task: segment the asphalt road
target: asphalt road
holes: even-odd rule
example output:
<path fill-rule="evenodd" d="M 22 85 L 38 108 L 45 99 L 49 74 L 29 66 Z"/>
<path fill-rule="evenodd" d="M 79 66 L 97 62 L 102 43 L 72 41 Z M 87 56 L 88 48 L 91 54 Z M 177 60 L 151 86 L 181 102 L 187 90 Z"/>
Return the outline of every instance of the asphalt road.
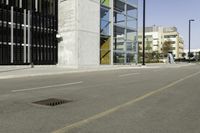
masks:
<path fill-rule="evenodd" d="M 192 65 L 194 66 L 176 67 L 152 68 L 108 71 L 67 74 L 52 76 L 45 76 L 0 80 L 0 133 L 200 133 L 200 80 L 200 65 Z M 52 107 L 48 106 L 34 104 L 34 102 L 49 98 L 58 98 L 73 101 L 68 103 Z"/>

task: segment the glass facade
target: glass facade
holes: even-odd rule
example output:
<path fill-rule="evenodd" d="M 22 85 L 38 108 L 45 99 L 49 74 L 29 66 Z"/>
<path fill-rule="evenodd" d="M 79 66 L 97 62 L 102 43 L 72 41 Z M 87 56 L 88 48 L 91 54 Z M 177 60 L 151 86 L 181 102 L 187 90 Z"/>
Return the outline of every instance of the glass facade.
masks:
<path fill-rule="evenodd" d="M 43 65 L 44 64 L 57 64 L 57 44 L 58 46 L 56 36 L 58 29 L 58 0 L 0 0 L 0 65 L 19 64 L 30 64 L 30 63 Z"/>
<path fill-rule="evenodd" d="M 113 16 L 114 26 L 113 45 L 113 63 L 116 64 L 126 64 L 133 63 L 135 62 L 134 57 L 137 53 L 137 10 L 137 0 L 114 0 L 114 9 Z"/>
<path fill-rule="evenodd" d="M 56 37 L 58 30 L 58 0 L 0 0 L 0 65 L 13 64 L 30 64 L 30 63 L 43 65 L 44 64 L 58 64 L 58 43 Z M 135 55 L 137 55 L 137 10 L 137 0 L 100 0 L 100 44 L 99 48 L 100 58 L 100 64 L 125 64 L 134 63 Z"/>
<path fill-rule="evenodd" d="M 100 48 L 101 48 L 100 52 L 101 58 L 100 60 L 101 64 L 111 64 L 111 60 L 113 64 L 127 64 L 136 62 L 135 57 L 137 54 L 137 19 L 138 17 L 137 0 L 101 0 L 101 27 L 100 31 L 101 37 Z M 113 54 L 109 53 L 111 52 L 111 45 L 113 45 L 112 48 Z M 112 60 L 110 58 L 110 57 L 114 59 Z M 110 56 L 113 55 L 113 57 Z"/>

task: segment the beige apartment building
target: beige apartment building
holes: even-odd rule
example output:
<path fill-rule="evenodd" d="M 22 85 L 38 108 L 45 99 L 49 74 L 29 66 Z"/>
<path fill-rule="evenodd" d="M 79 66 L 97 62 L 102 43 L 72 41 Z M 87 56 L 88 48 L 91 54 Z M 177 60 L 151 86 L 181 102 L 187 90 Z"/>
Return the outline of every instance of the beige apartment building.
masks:
<path fill-rule="evenodd" d="M 182 37 L 180 36 L 179 32 L 178 32 L 176 27 L 168 27 L 156 26 L 152 26 L 150 27 L 146 27 L 146 34 L 145 32 L 146 40 L 146 47 L 146 53 L 150 52 L 153 53 L 153 52 L 158 53 L 162 55 L 163 51 L 163 45 L 165 41 L 171 41 L 171 50 L 168 52 L 171 52 L 176 60 L 177 59 L 183 58 L 182 55 L 183 52 L 184 54 L 184 41 Z M 142 30 L 139 30 L 138 41 L 139 47 L 139 51 L 142 51 Z"/>

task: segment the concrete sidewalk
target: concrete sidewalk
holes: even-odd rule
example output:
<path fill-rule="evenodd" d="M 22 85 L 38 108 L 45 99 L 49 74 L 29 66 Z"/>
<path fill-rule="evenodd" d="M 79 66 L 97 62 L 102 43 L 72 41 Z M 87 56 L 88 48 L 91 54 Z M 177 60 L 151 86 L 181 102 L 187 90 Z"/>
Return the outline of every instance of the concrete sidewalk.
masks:
<path fill-rule="evenodd" d="M 34 68 L 30 68 L 32 67 L 27 65 L 25 66 L 0 66 L 0 79 L 19 78 L 28 77 L 39 76 L 56 75 L 72 73 L 90 72 L 99 71 L 117 70 L 122 69 L 149 69 L 164 68 L 177 67 L 181 67 L 191 65 L 195 65 L 193 64 L 180 63 L 178 64 L 167 64 L 158 63 L 154 64 L 146 64 L 145 66 L 139 65 L 120 65 L 108 66 L 90 67 L 72 68 L 59 66 L 55 65 L 51 66 L 52 65 L 44 66 L 35 66 Z"/>

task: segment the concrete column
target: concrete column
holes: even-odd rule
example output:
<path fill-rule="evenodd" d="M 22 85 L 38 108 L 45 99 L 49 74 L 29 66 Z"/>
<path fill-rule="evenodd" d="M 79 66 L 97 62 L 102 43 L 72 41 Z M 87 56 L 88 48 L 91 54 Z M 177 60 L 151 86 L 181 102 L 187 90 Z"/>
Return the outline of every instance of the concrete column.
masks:
<path fill-rule="evenodd" d="M 77 30 L 77 15 L 76 6 L 77 0 L 72 0 L 62 1 L 60 0 L 58 6 L 59 6 L 58 15 L 59 13 L 58 20 L 59 24 L 58 25 L 58 31 L 60 35 L 61 38 L 59 39 L 61 40 L 58 45 L 58 64 L 62 66 L 77 67 L 78 65 L 78 47 L 76 38 Z"/>
<path fill-rule="evenodd" d="M 135 63 L 137 66 L 138 62 L 138 56 L 139 50 L 138 37 L 138 29 L 135 30 L 137 30 L 136 35 L 136 40 L 134 40 L 135 51 L 134 52 Z M 137 29 L 138 27 L 138 8 L 137 10 L 137 17 L 136 15 L 137 20 L 135 21 L 137 21 L 136 26 Z"/>
<path fill-rule="evenodd" d="M 125 53 L 124 58 L 124 64 L 128 63 L 127 62 L 127 18 L 128 20 L 127 15 L 127 4 L 125 4 L 125 12 L 126 16 L 125 21 L 125 28 L 124 35 L 125 33 L 124 40 L 125 38 L 124 45 L 124 55 Z"/>
<path fill-rule="evenodd" d="M 100 1 L 98 0 L 68 0 L 66 1 L 59 1 L 59 33 L 62 39 L 61 40 L 59 44 L 59 49 L 58 53 L 59 58 L 58 63 L 59 65 L 72 67 L 93 66 L 99 66 L 99 59 L 100 55 L 99 51 L 100 51 L 99 47 L 100 43 L 100 35 L 99 31 L 100 25 Z"/>

